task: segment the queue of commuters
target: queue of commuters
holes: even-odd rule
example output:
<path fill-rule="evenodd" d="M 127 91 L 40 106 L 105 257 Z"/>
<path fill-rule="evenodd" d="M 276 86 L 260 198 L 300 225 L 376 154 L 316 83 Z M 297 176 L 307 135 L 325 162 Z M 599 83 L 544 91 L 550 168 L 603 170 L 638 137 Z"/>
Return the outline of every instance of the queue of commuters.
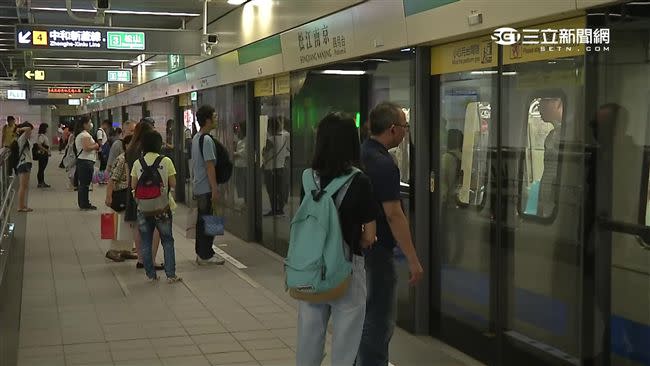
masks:
<path fill-rule="evenodd" d="M 285 261 L 287 277 L 286 284 L 294 298 L 299 299 L 296 366 L 320 366 L 324 357 L 324 348 L 329 319 L 332 318 L 332 365 L 388 365 L 388 350 L 396 322 L 397 290 L 398 281 L 393 249 L 397 244 L 407 258 L 411 275 L 409 282 L 412 286 L 421 280 L 423 272 L 412 241 L 408 222 L 400 201 L 400 171 L 388 150 L 401 144 L 409 127 L 404 113 L 398 105 L 384 101 L 370 112 L 370 137 L 359 147 L 359 132 L 352 117 L 336 113 L 327 115 L 317 127 L 316 144 L 311 168 L 304 172 L 301 205 L 292 221 L 288 256 Z M 312 220 L 318 221 L 318 225 L 310 226 Z M 341 239 L 330 242 L 332 237 Z M 317 228 L 328 228 L 323 232 Z M 309 271 L 317 271 L 316 276 Z"/>
<path fill-rule="evenodd" d="M 388 365 L 388 348 L 395 327 L 398 280 L 393 251 L 397 245 L 407 258 L 410 274 L 409 284 L 414 285 L 422 279 L 423 271 L 414 247 L 407 219 L 400 202 L 400 171 L 388 150 L 401 144 L 409 128 L 404 112 L 398 105 L 384 101 L 369 113 L 369 138 L 360 145 L 358 129 L 353 118 L 341 113 L 330 113 L 318 124 L 312 165 L 302 175 L 301 206 L 292 220 L 289 251 L 285 263 L 289 293 L 298 300 L 298 335 L 296 364 L 300 366 L 320 365 L 323 361 L 326 334 L 331 317 L 333 335 L 331 357 L 333 365 Z M 177 274 L 172 225 L 174 204 L 173 195 L 176 184 L 176 169 L 171 159 L 162 153 L 169 145 L 155 129 L 153 120 L 125 121 L 118 135 L 104 124 L 96 138 L 91 135 L 92 124 L 87 117 L 81 117 L 65 151 L 74 157 L 73 171 L 78 188 L 78 205 L 81 210 L 96 210 L 87 197 L 97 159 L 108 174 L 105 204 L 121 214 L 126 225 L 132 228 L 135 253 L 128 247 L 112 246 L 105 256 L 115 261 L 137 258 L 136 268 L 143 268 L 148 281 L 157 281 L 156 270 L 164 270 L 169 283 L 182 281 Z M 195 251 L 197 265 L 220 265 L 225 263 L 213 250 L 214 236 L 208 233 L 205 216 L 213 215 L 219 202 L 219 185 L 224 182 L 224 169 L 233 169 L 222 145 L 209 134 L 216 128 L 217 116 L 213 107 L 203 106 L 195 113 L 200 129 L 191 140 L 193 190 L 197 204 Z M 29 149 L 19 161 L 16 170 L 20 178 L 19 209 L 24 212 L 30 211 L 23 197 L 28 184 L 33 152 Z M 16 134 L 19 147 L 30 139 L 33 127 L 28 122 L 16 126 L 14 121 L 3 128 L 3 144 L 11 145 L 10 137 Z M 284 196 L 278 196 L 272 208 L 272 215 L 282 214 Z M 279 119 L 275 128 L 276 145 L 282 146 L 284 136 Z M 164 252 L 164 262 L 158 265 L 154 262 L 160 243 Z M 36 149 L 40 155 L 50 149 L 40 137 Z M 314 258 L 315 265 L 305 265 L 304 258 Z M 325 230 L 306 232 L 311 227 L 319 227 Z M 39 169 L 39 186 L 45 184 Z M 302 265 L 295 265 L 296 256 L 303 260 Z M 9 128 L 13 131 L 11 135 L 4 134 Z M 315 276 L 309 271 L 319 271 Z"/>

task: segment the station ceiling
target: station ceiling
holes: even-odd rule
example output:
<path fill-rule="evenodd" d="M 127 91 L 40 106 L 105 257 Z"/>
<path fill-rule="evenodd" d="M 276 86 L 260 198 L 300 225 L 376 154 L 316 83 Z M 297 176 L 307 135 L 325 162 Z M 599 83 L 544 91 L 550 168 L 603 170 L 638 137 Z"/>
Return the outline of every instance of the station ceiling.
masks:
<path fill-rule="evenodd" d="M 71 68 L 75 67 L 100 68 L 110 68 L 131 67 L 147 60 L 148 66 L 156 63 L 155 55 L 147 55 L 143 57 L 138 53 L 97 53 L 49 51 L 18 51 L 14 49 L 14 25 L 19 24 L 38 24 L 91 26 L 94 24 L 76 21 L 70 17 L 66 11 L 65 0 L 0 0 L 0 87 L 17 86 L 22 76 L 22 70 L 26 67 L 52 67 Z M 106 24 L 97 26 L 108 26 L 109 22 L 113 27 L 133 28 L 181 29 L 184 23 L 188 23 L 193 19 L 202 19 L 203 1 L 195 0 L 110 0 L 110 10 L 106 12 Z M 228 4 L 227 0 L 211 0 L 208 9 L 208 23 L 213 22 L 240 6 Z M 72 7 L 76 16 L 91 18 L 95 15 L 94 0 L 72 0 Z M 47 85 L 32 84 L 32 89 L 43 90 Z"/>

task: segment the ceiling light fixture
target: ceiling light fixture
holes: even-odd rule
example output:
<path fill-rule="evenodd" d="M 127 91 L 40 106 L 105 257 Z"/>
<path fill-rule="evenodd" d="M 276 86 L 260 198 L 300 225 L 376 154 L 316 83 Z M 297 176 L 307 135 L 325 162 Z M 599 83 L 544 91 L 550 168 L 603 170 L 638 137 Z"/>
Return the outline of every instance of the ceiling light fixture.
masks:
<path fill-rule="evenodd" d="M 240 5 L 246 2 L 246 0 L 227 0 L 227 3 L 231 5 Z"/>
<path fill-rule="evenodd" d="M 188 17 L 197 17 L 201 15 L 200 13 L 172 12 L 145 11 L 125 10 L 120 10 L 113 9 L 104 11 L 107 14 L 138 15 L 163 16 Z M 31 10 L 40 11 L 45 11 L 64 12 L 68 11 L 64 8 L 46 7 L 32 7 Z M 82 9 L 76 8 L 71 10 L 74 12 L 89 13 L 96 13 L 96 9 Z"/>
<path fill-rule="evenodd" d="M 71 61 L 94 62 L 129 62 L 132 60 L 122 59 L 114 59 L 92 58 L 67 58 L 45 57 L 36 57 L 32 59 L 35 60 L 39 60 L 62 61 Z"/>
<path fill-rule="evenodd" d="M 320 72 L 322 73 L 320 74 L 340 75 L 363 75 L 367 72 L 360 70 L 324 70 Z"/>

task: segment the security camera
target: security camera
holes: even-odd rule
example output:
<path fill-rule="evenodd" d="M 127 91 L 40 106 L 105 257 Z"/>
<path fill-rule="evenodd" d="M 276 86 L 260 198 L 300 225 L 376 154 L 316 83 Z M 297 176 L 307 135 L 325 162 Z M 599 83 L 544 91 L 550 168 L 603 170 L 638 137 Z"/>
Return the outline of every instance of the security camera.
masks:
<path fill-rule="evenodd" d="M 110 8 L 110 0 L 95 0 L 95 8 L 98 10 L 106 10 Z"/>
<path fill-rule="evenodd" d="M 207 34 L 203 35 L 203 41 L 206 45 L 210 46 L 214 46 L 218 44 L 219 42 L 218 35 L 216 34 Z"/>

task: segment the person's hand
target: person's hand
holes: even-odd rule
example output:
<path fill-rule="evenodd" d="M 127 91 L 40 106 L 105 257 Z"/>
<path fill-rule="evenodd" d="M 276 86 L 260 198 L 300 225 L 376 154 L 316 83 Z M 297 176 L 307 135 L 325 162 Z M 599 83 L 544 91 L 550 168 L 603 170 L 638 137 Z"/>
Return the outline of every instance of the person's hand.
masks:
<path fill-rule="evenodd" d="M 218 200 L 218 192 L 216 191 L 212 191 L 211 195 L 211 199 L 213 208 L 214 210 L 214 206 L 215 208 Z"/>
<path fill-rule="evenodd" d="M 111 207 L 112 203 L 112 198 L 111 196 L 107 196 L 105 200 L 105 203 L 107 207 Z"/>
<path fill-rule="evenodd" d="M 409 268 L 410 274 L 409 285 L 413 286 L 419 282 L 422 279 L 423 275 L 423 269 L 418 259 L 417 258 L 414 260 L 409 262 Z"/>

